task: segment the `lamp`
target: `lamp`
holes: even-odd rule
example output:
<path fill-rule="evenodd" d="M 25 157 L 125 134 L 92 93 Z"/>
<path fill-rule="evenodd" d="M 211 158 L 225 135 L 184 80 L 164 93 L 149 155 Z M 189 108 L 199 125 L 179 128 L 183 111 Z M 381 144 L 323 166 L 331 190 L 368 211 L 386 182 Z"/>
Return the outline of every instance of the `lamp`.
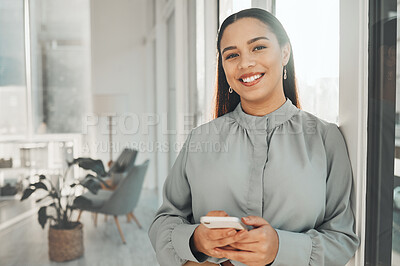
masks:
<path fill-rule="evenodd" d="M 110 150 L 109 152 L 110 160 L 108 163 L 109 168 L 113 162 L 112 159 L 112 119 L 115 115 L 123 113 L 128 111 L 126 107 L 126 103 L 127 95 L 125 94 L 98 94 L 93 96 L 93 109 L 94 113 L 98 115 L 99 117 L 104 116 L 108 116 L 109 126 L 109 139 Z"/>

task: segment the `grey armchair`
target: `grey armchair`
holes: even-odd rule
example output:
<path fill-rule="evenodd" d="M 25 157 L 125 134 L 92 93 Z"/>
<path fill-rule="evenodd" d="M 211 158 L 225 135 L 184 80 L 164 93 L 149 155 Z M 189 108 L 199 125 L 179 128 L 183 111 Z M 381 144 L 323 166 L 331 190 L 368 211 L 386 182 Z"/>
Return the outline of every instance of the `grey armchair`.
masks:
<path fill-rule="evenodd" d="M 107 173 L 108 177 L 103 179 L 105 184 L 100 184 L 101 188 L 107 190 L 115 190 L 121 180 L 123 180 L 128 174 L 130 170 L 134 165 L 137 155 L 138 151 L 133 149 L 125 148 L 114 163 L 111 166 L 111 167 Z M 97 227 L 97 213 L 94 216 L 94 223 Z M 127 216 L 127 221 L 130 222 L 131 216 L 129 213 Z M 107 215 L 105 215 L 105 222 L 107 219 Z M 135 218 L 132 219 L 136 221 Z"/>
<path fill-rule="evenodd" d="M 82 211 L 89 211 L 95 213 L 100 213 L 113 216 L 122 240 L 125 245 L 126 242 L 119 224 L 118 217 L 120 215 L 130 215 L 141 229 L 141 226 L 133 213 L 133 211 L 137 205 L 141 192 L 146 172 L 149 164 L 149 160 L 146 160 L 143 164 L 132 167 L 125 178 L 120 181 L 115 191 L 101 190 L 96 194 L 92 194 L 90 191 L 74 199 L 73 209 L 80 209 L 78 220 L 79 221 Z"/>
<path fill-rule="evenodd" d="M 108 172 L 108 176 L 110 177 L 109 186 L 110 184 L 111 188 L 115 188 L 122 179 L 126 176 L 129 171 L 134 165 L 137 155 L 138 151 L 133 149 L 125 148 L 114 163 L 111 166 L 111 167 Z"/>

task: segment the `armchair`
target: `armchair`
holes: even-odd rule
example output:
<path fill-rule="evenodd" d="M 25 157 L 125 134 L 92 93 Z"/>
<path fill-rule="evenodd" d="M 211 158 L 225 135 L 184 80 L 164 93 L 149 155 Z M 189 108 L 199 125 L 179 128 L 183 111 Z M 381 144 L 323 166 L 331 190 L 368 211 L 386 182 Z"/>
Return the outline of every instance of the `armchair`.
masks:
<path fill-rule="evenodd" d="M 93 194 L 89 192 L 77 197 L 74 201 L 73 208 L 81 210 L 79 211 L 78 222 L 83 210 L 87 211 L 109 215 L 113 215 L 114 219 L 124 245 L 126 242 L 119 224 L 118 217 L 120 215 L 130 215 L 141 229 L 141 226 L 136 218 L 133 214 L 133 210 L 137 205 L 143 185 L 145 175 L 149 164 L 149 160 L 146 160 L 143 164 L 131 167 L 126 177 L 119 183 L 114 191 L 103 190 L 99 190 L 98 194 Z"/>
<path fill-rule="evenodd" d="M 108 176 L 110 177 L 105 180 L 108 186 L 102 186 L 103 189 L 107 189 L 114 190 L 120 181 L 126 177 L 129 171 L 134 165 L 137 155 L 138 151 L 133 149 L 125 148 L 118 158 L 117 159 L 111 166 L 108 172 Z"/>

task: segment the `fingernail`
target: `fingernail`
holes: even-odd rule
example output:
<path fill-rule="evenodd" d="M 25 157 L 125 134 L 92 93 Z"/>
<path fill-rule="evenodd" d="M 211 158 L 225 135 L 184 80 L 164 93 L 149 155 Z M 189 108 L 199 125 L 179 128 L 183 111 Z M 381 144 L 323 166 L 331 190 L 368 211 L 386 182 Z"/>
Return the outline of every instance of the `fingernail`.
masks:
<path fill-rule="evenodd" d="M 249 221 L 249 218 L 247 217 L 243 217 L 244 222 L 245 221 Z"/>

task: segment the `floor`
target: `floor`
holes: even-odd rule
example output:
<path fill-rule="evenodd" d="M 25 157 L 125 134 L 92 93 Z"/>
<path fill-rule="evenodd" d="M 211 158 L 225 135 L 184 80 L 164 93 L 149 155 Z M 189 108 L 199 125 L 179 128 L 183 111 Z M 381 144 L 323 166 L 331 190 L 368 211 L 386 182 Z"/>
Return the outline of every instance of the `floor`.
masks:
<path fill-rule="evenodd" d="M 11 220 L 19 219 L 17 218 L 35 207 L 35 201 L 33 198 L 29 198 L 26 200 L 21 202 L 19 199 L 20 199 L 20 195 L 16 196 L 8 197 L 0 197 L 1 198 L 0 203 L 0 228 L 6 224 Z"/>
<path fill-rule="evenodd" d="M 114 220 L 109 216 L 106 222 L 103 215 L 99 215 L 97 228 L 94 226 L 92 214 L 83 212 L 81 220 L 84 225 L 84 256 L 76 260 L 62 263 L 51 262 L 48 258 L 47 235 L 48 226 L 44 230 L 38 225 L 36 211 L 27 216 L 21 215 L 21 212 L 34 208 L 34 198 L 29 201 L 20 202 L 18 198 L 0 201 L 0 266 L 37 266 L 59 265 L 68 266 L 90 266 L 94 265 L 99 266 L 122 266 L 126 265 L 135 266 L 147 266 L 158 265 L 155 254 L 148 237 L 147 232 L 157 209 L 157 194 L 155 190 L 149 190 L 143 189 L 138 205 L 134 213 L 143 227 L 140 230 L 134 222 L 127 223 L 126 217 L 119 217 L 121 227 L 127 242 L 126 246 L 123 244 L 118 233 Z M 400 237 L 397 233 L 398 226 L 394 223 L 392 262 L 392 266 L 400 266 L 400 255 L 399 251 Z M 5 227 L 5 222 L 6 218 L 10 218 L 20 221 L 14 225 Z M 395 222 L 399 217 L 396 216 L 397 212 L 394 212 Z"/>
<path fill-rule="evenodd" d="M 95 265 L 98 266 L 121 266 L 125 265 L 136 266 L 147 266 L 158 265 L 155 254 L 148 237 L 147 232 L 152 221 L 157 208 L 157 195 L 155 190 L 149 190 L 143 189 L 138 205 L 134 213 L 141 224 L 144 227 L 140 230 L 135 223 L 127 223 L 126 217 L 119 217 L 121 227 L 127 242 L 126 246 L 122 243 L 113 218 L 109 217 L 107 221 L 104 220 L 104 215 L 99 215 L 97 228 L 94 227 L 92 214 L 83 212 L 81 220 L 84 225 L 84 257 L 70 262 L 58 263 L 49 261 L 48 257 L 47 236 L 47 226 L 43 231 L 38 223 L 36 213 L 21 221 L 0 231 L 0 265 L 5 266 L 34 266 L 38 265 L 43 266 L 52 265 L 75 266 Z"/>

